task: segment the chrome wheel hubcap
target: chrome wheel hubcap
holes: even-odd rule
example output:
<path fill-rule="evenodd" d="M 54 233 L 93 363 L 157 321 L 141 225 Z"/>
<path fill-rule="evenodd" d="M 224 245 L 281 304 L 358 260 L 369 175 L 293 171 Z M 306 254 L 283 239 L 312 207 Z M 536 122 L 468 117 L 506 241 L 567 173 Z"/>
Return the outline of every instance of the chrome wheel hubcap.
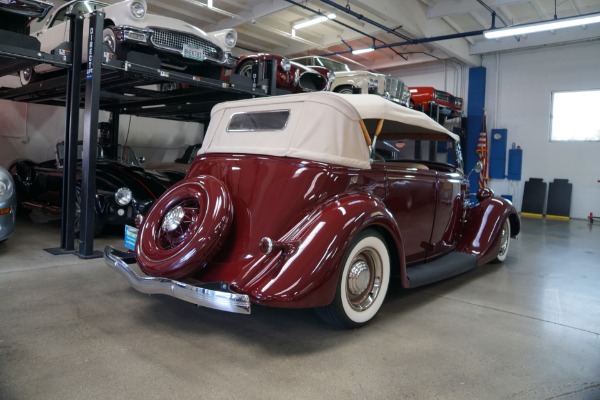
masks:
<path fill-rule="evenodd" d="M 177 206 L 169 211 L 165 216 L 161 228 L 164 231 L 169 232 L 173 231 L 179 227 L 185 215 L 183 208 L 181 206 Z"/>
<path fill-rule="evenodd" d="M 364 292 L 367 288 L 370 280 L 370 271 L 367 263 L 363 260 L 359 260 L 353 264 L 350 271 L 348 279 L 348 286 L 349 292 L 353 295 L 359 295 Z"/>
<path fill-rule="evenodd" d="M 352 263 L 348 272 L 346 285 L 347 289 L 347 298 L 349 303 L 352 308 L 358 311 L 364 310 L 370 307 L 377 297 L 381 286 L 382 274 L 382 261 L 375 250 L 365 249 L 356 255 Z"/>
<path fill-rule="evenodd" d="M 508 246 L 509 237 L 508 236 L 508 229 L 506 225 L 507 224 L 506 222 L 502 229 L 501 234 L 501 243 L 498 254 L 500 257 L 504 256 L 507 250 Z"/>

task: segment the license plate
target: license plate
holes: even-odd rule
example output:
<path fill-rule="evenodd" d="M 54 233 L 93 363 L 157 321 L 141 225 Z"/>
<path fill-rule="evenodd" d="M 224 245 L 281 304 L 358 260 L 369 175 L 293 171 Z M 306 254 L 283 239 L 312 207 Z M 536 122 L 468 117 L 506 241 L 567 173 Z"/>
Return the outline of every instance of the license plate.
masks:
<path fill-rule="evenodd" d="M 183 57 L 196 60 L 203 61 L 205 58 L 204 54 L 204 50 L 200 48 L 191 47 L 184 43 L 183 48 Z"/>
<path fill-rule="evenodd" d="M 125 247 L 131 250 L 135 250 L 135 246 L 137 238 L 138 232 L 138 228 L 132 226 L 126 225 L 125 226 L 125 232 L 124 241 Z"/>

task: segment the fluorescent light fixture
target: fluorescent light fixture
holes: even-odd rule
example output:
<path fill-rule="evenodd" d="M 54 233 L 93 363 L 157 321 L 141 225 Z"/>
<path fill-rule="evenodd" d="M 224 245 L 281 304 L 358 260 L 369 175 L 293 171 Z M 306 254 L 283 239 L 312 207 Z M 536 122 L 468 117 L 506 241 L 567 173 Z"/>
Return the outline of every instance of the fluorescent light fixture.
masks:
<path fill-rule="evenodd" d="M 488 39 L 492 39 L 511 36 L 516 36 L 539 32 L 548 31 L 564 28 L 586 25 L 600 22 L 600 14 L 589 14 L 581 16 L 569 18 L 551 20 L 537 23 L 488 30 L 484 32 L 484 36 Z"/>
<path fill-rule="evenodd" d="M 356 50 L 352 50 L 352 54 L 359 55 L 357 54 L 362 54 L 374 51 L 374 49 L 373 47 L 369 47 L 369 48 L 358 49 Z"/>
<path fill-rule="evenodd" d="M 330 20 L 334 19 L 336 18 L 336 14 L 332 13 L 331 14 L 325 15 L 321 15 L 315 18 L 293 25 L 293 29 L 295 30 L 300 29 L 320 23 Z"/>

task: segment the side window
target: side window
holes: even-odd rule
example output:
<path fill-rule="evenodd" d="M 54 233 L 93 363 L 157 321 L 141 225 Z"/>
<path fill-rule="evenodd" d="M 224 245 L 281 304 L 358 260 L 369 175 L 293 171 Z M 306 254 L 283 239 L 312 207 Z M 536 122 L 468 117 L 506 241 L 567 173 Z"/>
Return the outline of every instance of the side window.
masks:
<path fill-rule="evenodd" d="M 92 4 L 89 4 L 89 5 L 85 2 L 79 2 L 74 5 L 72 9 L 72 12 L 76 14 L 84 14 L 90 12 L 92 8 L 94 8 Z"/>
<path fill-rule="evenodd" d="M 66 7 L 64 8 L 63 8 L 56 13 L 53 20 L 50 25 L 50 27 L 54 26 L 61 23 L 65 20 L 67 11 L 67 7 Z"/>
<path fill-rule="evenodd" d="M 264 131 L 268 130 L 277 131 L 282 131 L 287 125 L 291 112 L 290 110 L 280 110 L 276 111 L 268 111 L 262 112 L 258 111 L 254 112 L 242 112 L 233 114 L 230 119 L 227 129 L 228 132 L 241 132 Z"/>
<path fill-rule="evenodd" d="M 450 141 L 420 140 L 408 138 L 407 139 L 383 140 L 377 141 L 375 152 L 376 155 L 375 160 L 388 162 L 401 161 L 410 161 L 433 162 L 447 164 L 460 167 L 462 164 L 462 160 L 456 160 L 456 150 Z"/>

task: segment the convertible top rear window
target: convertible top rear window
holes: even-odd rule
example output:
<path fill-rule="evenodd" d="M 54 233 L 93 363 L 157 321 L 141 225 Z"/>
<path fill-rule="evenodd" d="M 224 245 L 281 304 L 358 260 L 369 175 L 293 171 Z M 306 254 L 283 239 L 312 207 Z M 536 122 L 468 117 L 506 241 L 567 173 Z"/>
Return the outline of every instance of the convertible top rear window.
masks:
<path fill-rule="evenodd" d="M 267 130 L 283 130 L 287 125 L 291 112 L 290 110 L 275 110 L 277 111 L 253 112 L 248 112 L 236 113 L 231 116 L 227 129 L 228 132 L 266 131 Z"/>

